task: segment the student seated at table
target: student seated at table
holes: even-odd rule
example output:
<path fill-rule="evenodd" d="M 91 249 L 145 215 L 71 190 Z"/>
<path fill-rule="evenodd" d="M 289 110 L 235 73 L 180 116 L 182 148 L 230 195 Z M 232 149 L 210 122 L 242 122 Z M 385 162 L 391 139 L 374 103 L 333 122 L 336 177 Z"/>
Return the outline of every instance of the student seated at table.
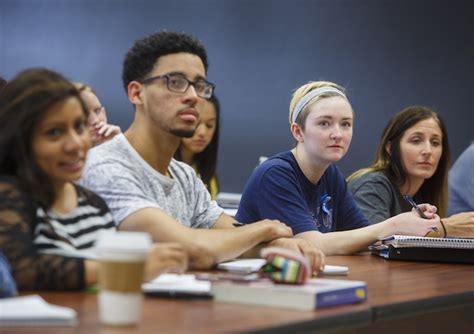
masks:
<path fill-rule="evenodd" d="M 30 69 L 22 72 L 0 90 L 0 249 L 11 263 L 13 275 L 20 290 L 52 289 L 65 290 L 80 289 L 97 280 L 97 262 L 88 259 L 91 248 L 101 232 L 116 229 L 107 205 L 98 195 L 72 182 L 80 178 L 91 141 L 87 125 L 88 112 L 83 103 L 76 88 L 59 74 L 45 69 Z M 162 270 L 170 268 L 184 269 L 187 260 L 186 252 L 177 244 L 154 245 L 146 263 L 146 278 L 150 279 L 158 275 Z"/>
<path fill-rule="evenodd" d="M 122 132 L 119 126 L 107 123 L 107 116 L 105 108 L 100 101 L 96 92 L 92 87 L 83 83 L 74 83 L 75 87 L 80 91 L 80 95 L 89 111 L 89 114 L 87 122 L 91 136 L 92 144 L 94 146 L 102 143 L 113 138 L 113 137 Z"/>
<path fill-rule="evenodd" d="M 193 167 L 196 172 L 203 182 L 206 187 L 209 191 L 212 199 L 216 199 L 218 191 L 218 181 L 216 173 L 217 156 L 218 152 L 219 132 L 220 104 L 214 93 L 210 99 L 205 101 L 200 117 L 199 121 L 193 136 L 189 138 L 182 138 L 180 145 L 174 156 L 176 160 L 182 161 Z"/>
<path fill-rule="evenodd" d="M 111 209 L 119 229 L 145 231 L 150 233 L 155 241 L 175 241 L 183 245 L 190 255 L 190 265 L 196 268 L 210 268 L 216 263 L 232 259 L 244 254 L 255 257 L 262 246 L 267 245 L 290 248 L 305 254 L 314 270 L 321 270 L 324 256 L 314 244 L 292 238 L 291 229 L 277 221 L 263 220 L 251 226 L 236 227 L 237 222 L 225 213 L 210 196 L 202 181 L 190 166 L 173 158 L 183 138 L 192 138 L 201 116 L 205 101 L 211 97 L 215 86 L 206 79 L 208 64 L 206 50 L 200 41 L 185 33 L 161 31 L 136 41 L 127 54 L 123 63 L 122 79 L 129 101 L 134 105 L 134 120 L 129 128 L 109 141 L 92 149 L 80 184 L 95 191 L 103 197 Z"/>
<path fill-rule="evenodd" d="M 428 202 L 437 207 L 437 213 L 443 218 L 437 226 L 438 232 L 430 232 L 429 236 L 437 237 L 450 236 L 474 236 L 474 212 L 465 212 L 447 217 L 448 193 L 448 172 L 450 160 L 450 152 L 447 134 L 443 120 L 435 111 L 423 106 L 410 106 L 396 114 L 390 121 L 383 132 L 377 151 L 374 163 L 369 167 L 355 172 L 348 179 L 350 189 L 356 202 L 372 225 L 402 212 L 410 211 L 413 207 L 402 197 L 406 194 L 410 195 L 416 202 Z"/>
<path fill-rule="evenodd" d="M 450 170 L 448 179 L 449 189 L 448 214 L 452 215 L 457 213 L 470 211 L 474 215 L 474 143 L 471 143 L 469 147 L 460 155 Z"/>
<path fill-rule="evenodd" d="M 352 138 L 354 113 L 343 88 L 331 82 L 319 81 L 307 83 L 296 90 L 291 101 L 289 119 L 293 136 L 297 142 L 294 148 L 271 157 L 256 168 L 252 174 L 243 192 L 236 218 L 239 222 L 250 223 L 262 219 L 278 219 L 291 227 L 296 238 L 301 238 L 317 244 L 326 255 L 339 254 L 350 254 L 365 248 L 379 239 L 395 234 L 401 234 L 422 236 L 439 223 L 439 218 L 435 213 L 435 208 L 427 204 L 420 205 L 422 209 L 430 219 L 422 219 L 414 212 L 404 213 L 371 226 L 352 198 L 343 176 L 334 163 L 338 161 L 346 154 Z"/>

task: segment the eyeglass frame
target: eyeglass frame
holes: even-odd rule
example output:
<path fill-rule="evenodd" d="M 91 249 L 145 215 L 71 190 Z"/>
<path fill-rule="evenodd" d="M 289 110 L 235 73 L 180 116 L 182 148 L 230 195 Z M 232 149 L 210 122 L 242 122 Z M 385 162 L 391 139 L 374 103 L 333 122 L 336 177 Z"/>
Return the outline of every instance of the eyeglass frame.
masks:
<path fill-rule="evenodd" d="M 188 90 L 191 85 L 193 86 L 198 96 L 206 99 L 210 99 L 212 96 L 214 92 L 216 85 L 202 78 L 198 79 L 194 81 L 188 79 L 183 75 L 179 73 L 167 73 L 165 74 L 147 78 L 142 80 L 139 80 L 140 83 L 145 84 L 149 84 L 153 81 L 161 79 L 166 79 L 166 85 L 168 90 L 172 92 L 179 93 L 184 93 Z M 184 91 L 182 91 L 172 90 L 169 85 L 169 80 L 171 76 L 176 76 L 180 77 L 186 81 L 187 82 L 187 86 Z M 211 93 L 208 97 L 202 96 L 197 92 L 195 84 L 202 81 L 208 84 L 211 88 Z"/>

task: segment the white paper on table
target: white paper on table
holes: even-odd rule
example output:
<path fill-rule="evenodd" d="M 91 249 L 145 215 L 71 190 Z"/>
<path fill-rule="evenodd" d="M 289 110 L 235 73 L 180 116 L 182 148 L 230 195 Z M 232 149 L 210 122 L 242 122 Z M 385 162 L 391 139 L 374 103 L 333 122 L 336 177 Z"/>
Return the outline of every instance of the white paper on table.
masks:
<path fill-rule="evenodd" d="M 175 274 L 165 273 L 146 283 L 142 284 L 142 289 L 145 293 L 169 295 L 177 295 L 181 294 L 196 295 L 210 295 L 211 287 L 211 283 L 208 281 L 197 280 L 196 275 L 190 274 Z"/>
<path fill-rule="evenodd" d="M 70 308 L 47 303 L 43 298 L 38 295 L 32 295 L 30 296 L 24 296 L 2 299 L 0 299 L 0 327 L 23 326 L 62 326 L 66 325 L 70 326 L 77 323 L 76 316 L 77 316 L 76 311 Z"/>
<path fill-rule="evenodd" d="M 326 265 L 323 271 L 320 273 L 323 275 L 347 275 L 349 272 L 349 268 L 346 266 Z"/>
<path fill-rule="evenodd" d="M 217 265 L 217 268 L 237 273 L 242 273 L 244 274 L 249 273 L 256 272 L 261 269 L 262 266 L 268 262 L 264 259 L 260 259 L 245 259 L 226 262 L 221 263 Z"/>

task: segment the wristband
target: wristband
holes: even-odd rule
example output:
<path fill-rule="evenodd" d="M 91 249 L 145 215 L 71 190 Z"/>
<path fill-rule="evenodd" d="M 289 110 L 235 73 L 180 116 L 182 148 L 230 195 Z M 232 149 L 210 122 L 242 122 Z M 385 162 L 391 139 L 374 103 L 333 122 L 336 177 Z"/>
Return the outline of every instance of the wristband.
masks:
<path fill-rule="evenodd" d="M 443 238 L 447 237 L 447 232 L 444 224 L 442 220 L 440 218 L 440 222 L 442 226 L 444 233 Z"/>

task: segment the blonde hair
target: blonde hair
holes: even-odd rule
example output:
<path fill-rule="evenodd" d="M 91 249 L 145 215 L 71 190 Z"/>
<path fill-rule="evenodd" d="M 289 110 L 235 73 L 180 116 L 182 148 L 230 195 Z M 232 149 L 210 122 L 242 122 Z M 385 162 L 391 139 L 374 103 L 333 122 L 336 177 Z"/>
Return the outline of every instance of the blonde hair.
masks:
<path fill-rule="evenodd" d="M 292 122 L 293 114 L 297 105 L 303 97 L 313 90 L 323 87 L 331 87 L 335 88 L 345 94 L 345 89 L 342 87 L 332 82 L 326 81 L 313 81 L 301 86 L 295 90 L 292 96 L 289 107 L 289 117 L 290 125 Z M 320 100 L 325 98 L 337 96 L 342 96 L 337 93 L 333 92 L 326 92 L 316 96 L 308 102 L 296 118 L 295 123 L 298 124 L 304 131 L 304 125 L 309 112 L 310 106 Z"/>
<path fill-rule="evenodd" d="M 84 83 L 80 82 L 72 82 L 72 83 L 79 92 L 88 91 L 92 93 L 97 96 L 97 94 L 95 90 L 90 86 Z"/>

